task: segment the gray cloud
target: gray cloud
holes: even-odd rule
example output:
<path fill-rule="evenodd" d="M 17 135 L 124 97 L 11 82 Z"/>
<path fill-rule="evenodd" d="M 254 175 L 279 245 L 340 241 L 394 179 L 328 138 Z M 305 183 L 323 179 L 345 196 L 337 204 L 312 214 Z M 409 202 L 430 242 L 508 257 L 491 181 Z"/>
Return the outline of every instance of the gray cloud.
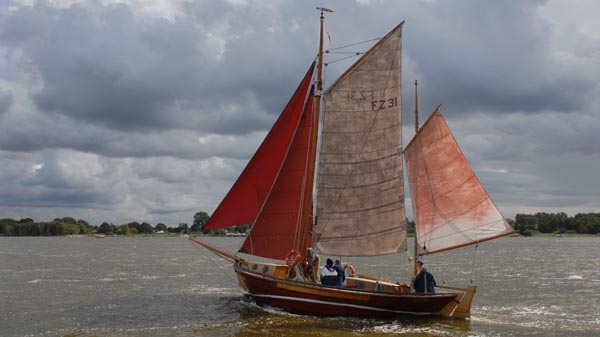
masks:
<path fill-rule="evenodd" d="M 13 102 L 13 95 L 8 91 L 1 88 L 0 89 L 0 118 L 9 111 L 11 106 Z"/>
<path fill-rule="evenodd" d="M 426 3 L 423 9 L 441 14 L 417 27 L 411 36 L 407 37 L 407 44 L 414 40 L 414 49 L 407 54 L 416 61 L 416 71 L 426 79 L 427 94 L 444 102 L 451 102 L 454 114 L 477 111 L 519 112 L 534 113 L 546 110 L 569 112 L 581 110 L 585 96 L 590 95 L 594 80 L 581 71 L 590 71 L 577 68 L 576 64 L 558 59 L 553 43 L 554 26 L 539 15 L 539 2 L 501 2 L 489 3 L 466 1 L 452 2 Z"/>
<path fill-rule="evenodd" d="M 419 79 L 422 115 L 424 119 L 438 103 L 471 163 L 505 215 L 541 210 L 574 212 L 596 210 L 598 185 L 591 171 L 600 164 L 600 143 L 595 134 L 599 123 L 600 34 L 594 30 L 593 16 L 560 21 L 561 0 L 485 2 L 462 0 L 458 1 L 363 1 L 344 4 L 224 1 L 216 2 L 180 1 L 155 2 L 153 12 L 133 1 L 117 3 L 84 1 L 62 6 L 40 0 L 29 6 L 16 0 L 0 8 L 0 182 L 4 188 L 0 195 L 0 217 L 55 217 L 71 215 L 95 221 L 160 221 L 172 224 L 189 221 L 196 210 L 212 211 L 256 149 L 316 55 L 318 28 L 316 5 L 331 6 L 337 12 L 327 16 L 328 46 L 336 47 L 381 36 L 400 21 L 405 20 L 403 48 L 405 143 L 412 136 L 413 80 Z M 325 83 L 331 83 L 354 59 L 328 65 Z M 353 51 L 365 51 L 369 44 L 348 48 Z M 595 3 L 578 2 L 593 11 Z M 328 55 L 329 62 L 345 55 Z"/>
<path fill-rule="evenodd" d="M 286 101 L 282 98 L 290 92 L 291 82 L 283 81 L 291 71 L 295 78 L 300 77 L 306 66 L 284 67 L 294 61 L 266 51 L 286 47 L 284 32 L 265 32 L 270 28 L 258 24 L 260 18 L 244 11 L 227 12 L 226 17 L 205 11 L 207 7 L 213 10 L 228 10 L 213 6 L 188 4 L 191 8 L 190 16 L 177 17 L 174 21 L 157 18 L 137 18 L 127 5 L 90 6 L 74 5 L 67 8 L 54 8 L 42 2 L 31 7 L 23 6 L 3 21 L 4 31 L 1 39 L 13 48 L 22 50 L 24 59 L 29 59 L 35 66 L 43 86 L 32 97 L 40 111 L 65 115 L 84 122 L 97 123 L 122 131 L 133 130 L 188 128 L 203 131 L 214 130 L 231 133 L 241 133 L 267 128 L 274 114 Z M 271 46 L 260 43 L 264 33 L 271 41 Z M 257 10 L 254 15 L 261 16 L 265 14 Z M 287 51 L 295 49 L 301 52 L 303 48 L 293 47 Z M 253 64 L 248 66 L 249 57 Z"/>

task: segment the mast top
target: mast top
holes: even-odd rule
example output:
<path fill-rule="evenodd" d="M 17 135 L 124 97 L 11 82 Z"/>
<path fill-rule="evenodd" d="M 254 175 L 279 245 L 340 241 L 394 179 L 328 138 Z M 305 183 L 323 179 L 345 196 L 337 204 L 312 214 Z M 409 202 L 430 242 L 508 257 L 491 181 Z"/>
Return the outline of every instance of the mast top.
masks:
<path fill-rule="evenodd" d="M 334 11 L 330 9 L 322 7 L 316 7 L 316 9 L 321 11 L 321 13 L 325 12 L 329 12 L 333 13 Z"/>
<path fill-rule="evenodd" d="M 334 11 L 328 8 L 320 7 L 316 7 L 316 9 L 321 11 L 320 20 L 320 29 L 319 44 L 319 48 L 317 64 L 317 79 L 316 83 L 317 87 L 317 94 L 316 96 L 320 97 L 323 89 L 322 77 L 323 71 L 323 45 L 324 23 L 324 12 L 332 13 Z M 317 102 L 317 111 L 320 107 L 320 103 Z"/>

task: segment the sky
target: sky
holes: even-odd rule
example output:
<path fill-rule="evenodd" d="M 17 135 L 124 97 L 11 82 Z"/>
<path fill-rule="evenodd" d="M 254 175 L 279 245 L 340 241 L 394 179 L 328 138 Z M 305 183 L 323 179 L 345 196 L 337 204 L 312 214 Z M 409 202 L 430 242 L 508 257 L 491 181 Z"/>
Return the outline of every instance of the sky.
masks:
<path fill-rule="evenodd" d="M 326 17 L 326 48 L 334 48 L 380 37 L 403 20 L 403 86 L 404 144 L 413 136 L 414 80 L 418 80 L 421 117 L 423 121 L 438 104 L 476 174 L 506 218 L 519 213 L 564 212 L 571 216 L 583 212 L 600 212 L 600 110 L 600 2 L 592 0 L 504 1 L 452 0 L 260 1 L 126 0 L 54 1 L 0 0 L 0 218 L 32 218 L 38 222 L 69 216 L 97 225 L 105 221 L 120 224 L 132 221 L 167 224 L 192 223 L 196 211 L 213 212 L 261 142 L 318 52 L 319 5 L 335 10 Z M 327 54 L 326 86 L 355 60 Z M 360 52 L 368 49 L 369 43 L 354 46 L 346 50 Z"/>

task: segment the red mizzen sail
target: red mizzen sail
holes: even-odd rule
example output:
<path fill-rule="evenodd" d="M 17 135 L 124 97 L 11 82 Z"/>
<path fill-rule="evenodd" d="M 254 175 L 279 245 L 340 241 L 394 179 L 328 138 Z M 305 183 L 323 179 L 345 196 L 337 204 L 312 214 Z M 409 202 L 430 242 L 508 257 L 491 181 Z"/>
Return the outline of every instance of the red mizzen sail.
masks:
<path fill-rule="evenodd" d="M 425 255 L 473 244 L 511 234 L 514 232 L 503 217 L 477 178 L 449 129 L 438 107 L 404 150 L 407 172 L 416 224 L 416 233 L 419 245 L 419 255 Z"/>
<path fill-rule="evenodd" d="M 261 145 L 231 189 L 213 214 L 204 229 L 209 230 L 229 227 L 251 223 L 255 221 L 269 194 L 280 171 L 300 122 L 314 70 L 315 65 L 313 62 L 299 86 Z"/>

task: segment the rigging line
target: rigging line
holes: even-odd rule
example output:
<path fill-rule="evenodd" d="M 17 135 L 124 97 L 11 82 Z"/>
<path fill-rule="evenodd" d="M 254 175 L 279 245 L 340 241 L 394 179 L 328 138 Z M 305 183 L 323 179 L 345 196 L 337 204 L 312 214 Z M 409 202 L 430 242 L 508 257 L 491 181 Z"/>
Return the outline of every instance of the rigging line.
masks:
<path fill-rule="evenodd" d="M 435 228 L 432 220 L 432 225 L 428 233 L 430 236 L 429 243 L 435 239 L 430 239 L 434 231 L 441 227 L 446 225 L 450 225 L 456 232 L 449 234 L 458 234 L 462 236 L 466 241 L 477 243 L 479 239 L 470 237 L 467 233 L 468 230 L 463 230 L 454 223 L 454 220 L 461 216 L 459 215 L 465 214 L 471 210 L 476 208 L 480 204 L 490 199 L 489 194 L 488 196 L 480 201 L 480 202 L 464 212 L 451 219 L 437 207 L 433 201 L 435 209 L 445 222 L 440 224 Z M 503 220 L 501 219 L 499 220 L 491 221 L 476 228 L 491 227 L 497 223 L 497 222 Z M 437 239 L 444 238 L 442 237 L 438 237 Z"/>
<path fill-rule="evenodd" d="M 444 225 L 450 225 L 454 229 L 456 233 L 460 235 L 466 240 L 472 242 L 476 242 L 477 240 L 470 237 L 455 224 L 452 219 L 445 214 L 438 206 L 436 202 L 436 199 L 433 194 L 433 187 L 431 179 L 431 174 L 429 165 L 427 163 L 425 158 L 421 159 L 421 160 L 425 168 L 429 193 L 431 197 L 431 203 L 433 204 L 434 210 L 431 214 L 431 219 L 430 221 L 431 225 L 428 232 L 423 233 L 423 237 L 428 236 L 428 239 L 422 241 L 426 241 L 428 245 L 433 241 L 432 237 L 435 230 Z M 438 226 L 434 228 L 434 220 L 435 214 L 439 214 L 445 223 Z M 488 197 L 480 202 L 480 203 L 490 198 Z M 465 181 L 470 180 L 474 175 L 470 177 Z M 417 138 L 417 146 L 420 144 Z M 419 155 L 419 151 L 417 151 L 417 156 Z M 461 156 L 457 156 L 458 159 Z M 475 207 L 474 205 L 471 209 Z"/>
<path fill-rule="evenodd" d="M 352 55 L 339 59 L 325 63 L 326 66 L 330 65 L 330 64 L 342 61 L 353 57 L 359 56 L 363 53 L 358 53 L 353 55 Z"/>
<path fill-rule="evenodd" d="M 313 206 L 312 193 L 309 197 L 312 199 L 307 200 L 307 189 L 310 167 L 316 158 L 316 151 L 312 153 L 311 148 L 314 138 L 315 133 L 318 129 L 318 120 L 316 127 L 315 124 L 316 104 L 313 104 L 317 98 L 315 94 L 317 85 L 312 84 L 308 92 L 304 103 L 303 110 L 304 118 L 308 121 L 310 116 L 310 126 L 307 131 L 308 135 L 305 144 L 307 148 L 305 157 L 304 170 L 302 178 L 300 198 L 293 240 L 295 246 L 297 243 L 298 248 L 302 250 L 301 254 L 305 254 L 307 238 L 308 234 L 304 228 L 313 224 L 313 218 L 308 219 L 313 211 L 306 206 Z M 311 193 L 314 188 L 314 175 L 311 183 Z M 305 110 L 310 101 L 311 107 L 311 111 Z M 315 157 L 311 163 L 311 159 L 314 154 Z"/>
<path fill-rule="evenodd" d="M 259 218 L 263 218 L 262 212 L 271 193 L 273 189 L 275 181 L 273 181 L 266 198 L 260 208 L 258 213 L 251 226 L 250 231 L 247 236 L 247 241 L 248 239 L 251 247 L 251 253 L 254 254 L 253 242 L 252 237 L 253 239 L 252 233 Z M 288 154 L 296 134 L 301 123 L 301 116 L 298 122 L 297 127 L 292 138 L 292 140 L 288 147 L 285 157 L 287 157 Z M 310 100 L 310 86 L 309 86 L 302 108 L 303 111 L 309 98 Z M 283 167 L 283 161 L 276 176 L 276 180 L 277 180 L 281 171 Z M 316 71 L 316 67 L 315 67 L 311 76 L 311 83 L 314 76 L 314 72 Z M 315 60 L 318 59 L 318 54 L 315 58 Z"/>
<path fill-rule="evenodd" d="M 498 223 L 503 221 L 503 219 L 497 219 L 484 224 L 476 228 L 467 228 L 469 229 L 457 230 L 460 228 L 455 228 L 457 232 L 453 232 L 445 235 L 438 236 L 435 240 L 431 240 L 430 242 L 442 240 L 446 238 L 450 237 L 456 234 L 461 234 L 469 232 L 475 230 L 473 229 L 482 230 L 486 228 L 484 227 L 489 227 L 491 228 L 497 224 Z M 469 241 L 475 243 L 479 243 L 481 239 L 471 238 L 464 234 L 463 237 L 465 237 Z M 453 225 L 452 222 L 447 222 L 451 225 Z M 434 231 L 432 230 L 431 232 L 427 232 L 427 235 L 428 234 Z M 436 227 L 440 229 L 441 226 Z"/>
<path fill-rule="evenodd" d="M 310 126 L 307 131 L 303 121 L 304 120 L 309 118 L 306 108 L 311 100 L 314 102 L 315 98 L 316 86 L 314 82 L 314 74 L 302 108 L 302 114 L 296 133 L 301 132 L 301 128 L 304 132 L 308 132 L 308 136 L 306 142 L 307 151 L 305 157 L 304 167 L 300 189 L 300 198 L 297 209 L 293 236 L 292 241 L 292 248 L 298 247 L 299 249 L 303 250 L 307 247 L 302 246 L 305 240 L 305 234 L 304 229 L 306 225 L 306 220 L 307 216 L 313 210 L 307 210 L 305 205 L 313 202 L 306 200 L 306 193 L 307 175 L 309 170 L 311 153 L 310 148 L 312 142 L 314 130 L 314 122 L 310 122 Z M 315 107 L 313 104 L 310 113 L 310 119 L 314 121 Z M 293 145 L 297 139 L 292 139 L 292 143 Z"/>
<path fill-rule="evenodd" d="M 473 284 L 474 274 L 475 265 L 477 249 L 478 249 L 478 244 L 479 243 L 475 244 L 475 249 L 473 254 L 472 265 L 471 278 L 470 283 Z"/>
<path fill-rule="evenodd" d="M 333 54 L 351 54 L 358 55 L 363 53 L 365 52 L 348 51 L 332 52 L 331 52 L 328 51 L 324 53 Z"/>
<path fill-rule="evenodd" d="M 235 290 L 236 288 L 237 292 L 244 293 L 242 292 L 240 287 L 237 287 L 238 284 L 236 280 L 229 274 L 214 260 L 209 256 L 206 252 L 207 249 L 200 249 L 200 250 L 207 258 L 210 261 L 230 280 L 232 281 L 234 285 L 236 285 Z M 224 258 L 223 257 L 215 252 L 212 253 L 222 258 Z"/>
<path fill-rule="evenodd" d="M 466 230 L 462 230 L 443 212 L 438 207 L 434 200 L 434 208 L 437 214 L 439 214 L 445 222 L 441 224 L 434 228 L 433 220 L 432 225 L 429 232 L 429 239 L 426 241 L 429 243 L 433 241 L 432 237 L 435 230 L 443 226 L 448 225 L 453 229 L 454 229 L 455 233 L 460 235 L 467 241 L 473 242 L 477 242 L 477 240 L 468 236 Z"/>
<path fill-rule="evenodd" d="M 462 229 L 455 225 L 454 225 L 453 221 L 458 218 L 463 214 L 465 214 L 472 209 L 476 208 L 480 204 L 490 199 L 489 195 L 488 197 L 479 202 L 478 204 L 467 210 L 461 214 L 454 217 L 454 218 L 450 219 L 446 217 L 443 218 L 447 223 L 454 226 L 455 232 L 443 236 L 439 236 L 434 240 L 437 240 L 456 234 L 466 233 L 475 229 L 482 230 L 487 228 L 485 227 L 489 227 L 488 230 L 490 229 L 498 223 L 503 221 L 504 218 L 501 217 L 498 219 L 493 220 L 486 223 L 480 224 L 479 227 Z M 432 230 L 426 233 L 429 234 L 442 227 L 445 226 L 445 223 L 431 229 Z M 479 239 L 474 239 L 464 234 L 463 237 L 468 240 L 472 242 L 477 242 Z M 439 213 L 443 216 L 445 214 Z"/>
<path fill-rule="evenodd" d="M 306 193 L 307 175 L 309 171 L 311 152 L 310 150 L 313 137 L 314 128 L 314 124 L 312 121 L 308 130 L 308 136 L 306 142 L 309 144 L 305 144 L 308 149 L 305 158 L 304 172 L 303 173 L 301 187 L 300 200 L 298 208 L 296 223 L 294 234 L 294 245 L 297 244 L 303 251 L 306 247 L 301 246 L 304 240 L 304 234 L 302 230 L 306 224 L 307 208 L 306 210 L 305 204 L 309 202 L 306 199 Z M 309 92 L 303 108 L 304 119 L 308 119 L 307 111 L 304 111 L 306 109 L 306 105 L 309 104 L 309 100 L 313 100 L 316 98 Z M 314 112 L 315 108 L 313 104 L 311 108 L 310 119 L 314 121 Z"/>
<path fill-rule="evenodd" d="M 424 152 L 423 147 L 421 143 L 419 138 L 417 138 L 417 154 L 416 152 L 417 160 L 417 165 L 420 164 L 424 166 L 426 178 L 427 179 L 428 191 L 434 207 L 434 210 L 437 211 L 438 210 L 433 193 L 433 188 L 431 178 L 431 174 L 430 169 L 425 160 L 425 156 L 420 156 L 421 152 Z M 428 245 L 431 241 L 431 239 L 433 228 L 430 228 L 428 239 L 425 239 L 425 233 L 423 233 L 423 244 L 427 243 Z M 431 212 L 431 216 L 430 223 L 433 224 L 433 220 L 436 212 Z"/>
<path fill-rule="evenodd" d="M 359 42 L 351 44 L 338 47 L 329 49 L 325 51 L 326 53 L 334 50 L 337 50 L 357 45 L 374 41 L 380 40 L 381 38 L 382 37 L 378 37 L 376 38 Z"/>
<path fill-rule="evenodd" d="M 262 215 L 262 211 L 271 192 L 273 187 L 272 184 L 270 189 L 265 200 L 261 206 L 255 219 L 252 221 L 250 229 L 246 237 L 249 242 L 250 246 L 250 252 L 248 253 L 254 254 L 254 243 L 252 239 L 253 238 L 252 233 L 256 224 L 261 217 L 264 219 Z M 311 95 L 309 90 L 306 94 L 307 96 L 305 99 L 302 109 L 305 107 L 307 98 Z M 311 83 L 315 76 L 315 72 L 317 71 L 316 67 L 315 67 L 311 76 Z M 317 61 L 320 55 L 316 55 L 312 62 Z M 301 121 L 299 121 L 298 128 L 300 125 Z M 279 177 L 280 170 L 277 174 Z M 281 167 L 278 169 L 281 170 Z M 293 143 L 293 136 L 292 141 Z M 295 132 L 294 136 L 295 138 Z M 296 131 L 297 133 L 297 128 Z M 291 147 L 291 142 L 290 145 Z M 289 147 L 288 150 L 289 152 Z M 286 156 L 287 158 L 287 153 Z"/>

